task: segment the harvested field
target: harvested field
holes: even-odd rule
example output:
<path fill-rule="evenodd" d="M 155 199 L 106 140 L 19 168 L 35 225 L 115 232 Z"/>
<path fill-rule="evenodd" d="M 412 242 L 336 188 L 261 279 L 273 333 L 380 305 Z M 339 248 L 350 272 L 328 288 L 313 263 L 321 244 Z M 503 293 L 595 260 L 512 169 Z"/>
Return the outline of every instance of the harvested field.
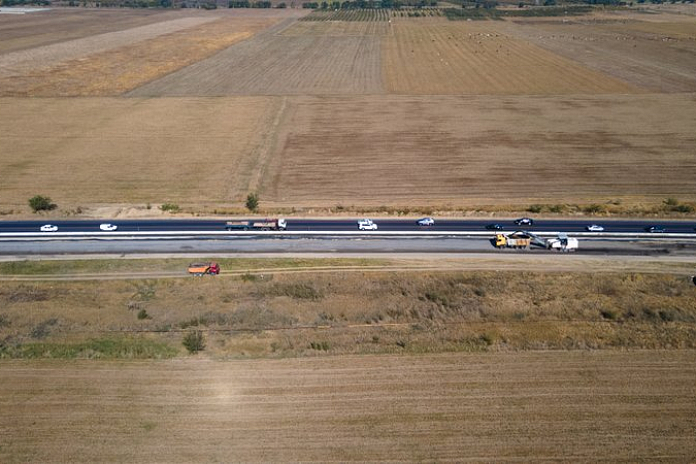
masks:
<path fill-rule="evenodd" d="M 26 51 L 11 53 L 0 57 L 0 68 L 6 69 L 0 73 L 0 96 L 86 96 L 117 95 L 166 74 L 205 58 L 222 49 L 247 38 L 274 23 L 277 19 L 261 17 L 241 18 L 230 15 L 221 17 L 211 16 L 179 19 L 57 44 Z"/>
<path fill-rule="evenodd" d="M 383 69 L 386 92 L 400 94 L 475 94 L 507 94 L 520 95 L 636 93 L 640 91 L 637 87 L 586 68 L 560 56 L 508 35 L 498 23 L 494 21 L 453 23 L 443 19 L 426 19 L 414 21 L 396 19 L 392 24 L 394 33 L 383 41 Z"/>
<path fill-rule="evenodd" d="M 160 204 L 167 202 L 186 204 L 193 201 L 218 205 L 243 201 L 261 151 L 269 134 L 260 128 L 272 129 L 272 121 L 282 102 L 250 97 L 233 100 L 196 98 L 147 100 L 137 99 L 0 99 L 0 106 L 4 120 L 3 135 L 0 139 L 0 170 L 4 175 L 0 188 L 4 206 L 26 205 L 26 200 L 40 191 L 52 196 L 66 209 L 88 204 L 153 204 L 155 212 Z"/>
<path fill-rule="evenodd" d="M 0 459 L 4 462 L 136 462 L 439 461 L 593 461 L 630 462 L 659 461 L 688 462 L 696 455 L 695 409 L 696 356 L 693 351 L 642 351 L 634 352 L 577 352 L 340 357 L 317 359 L 214 362 L 202 359 L 149 362 L 1 362 L 0 391 Z"/>
<path fill-rule="evenodd" d="M 381 20 L 367 21 L 324 21 L 312 19 L 316 13 L 314 13 L 303 18 L 286 29 L 279 33 L 284 36 L 335 36 L 342 37 L 347 36 L 351 37 L 356 36 L 385 36 L 391 34 L 392 30 L 386 18 Z"/>
<path fill-rule="evenodd" d="M 284 28 L 289 26 L 291 22 L 287 21 L 280 25 L 269 29 L 253 38 L 221 52 L 212 57 L 136 89 L 128 95 L 149 97 L 187 95 L 205 95 L 209 96 L 242 95 L 366 94 L 379 93 L 381 86 L 379 37 L 375 35 L 359 35 L 353 36 L 341 33 L 346 29 L 340 26 L 335 34 L 329 31 L 319 34 L 297 35 L 293 32 L 283 33 Z M 301 31 L 310 29 L 303 24 Z"/>
<path fill-rule="evenodd" d="M 277 154 L 271 161 L 261 195 L 272 204 L 281 206 L 390 205 L 449 205 L 528 202 L 554 203 L 574 200 L 580 203 L 606 200 L 613 197 L 653 199 L 673 195 L 693 199 L 696 180 L 696 142 L 692 122 L 696 117 L 694 96 L 646 96 L 566 97 L 418 97 L 308 98 L 293 100 L 287 111 L 292 126 L 282 128 Z M 333 121 L 340 114 L 340 130 L 326 121 Z"/>
<path fill-rule="evenodd" d="M 193 18 L 191 11 L 170 11 L 151 9 L 62 9 L 58 8 L 36 14 L 18 15 L 0 15 L 0 56 L 12 52 L 23 50 L 34 49 L 54 44 L 126 30 L 139 29 L 144 26 L 165 23 L 186 18 Z M 207 16 L 197 14 L 200 19 Z"/>
<path fill-rule="evenodd" d="M 506 28 L 507 33 L 530 42 L 554 53 L 563 56 L 587 67 L 615 77 L 636 86 L 652 92 L 695 92 L 696 86 L 696 18 L 687 16 L 677 17 L 672 16 L 627 14 L 605 15 L 580 19 L 545 21 L 515 20 L 514 27 Z"/>

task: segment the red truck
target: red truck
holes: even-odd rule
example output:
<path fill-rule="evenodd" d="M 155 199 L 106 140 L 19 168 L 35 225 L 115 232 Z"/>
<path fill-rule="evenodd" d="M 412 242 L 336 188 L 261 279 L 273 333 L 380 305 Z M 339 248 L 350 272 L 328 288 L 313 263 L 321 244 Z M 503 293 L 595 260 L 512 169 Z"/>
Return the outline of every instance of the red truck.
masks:
<path fill-rule="evenodd" d="M 202 276 L 207 274 L 212 275 L 217 275 L 220 273 L 220 269 L 219 265 L 215 262 L 208 262 L 204 263 L 193 263 L 189 265 L 188 269 L 188 273 L 195 276 Z"/>

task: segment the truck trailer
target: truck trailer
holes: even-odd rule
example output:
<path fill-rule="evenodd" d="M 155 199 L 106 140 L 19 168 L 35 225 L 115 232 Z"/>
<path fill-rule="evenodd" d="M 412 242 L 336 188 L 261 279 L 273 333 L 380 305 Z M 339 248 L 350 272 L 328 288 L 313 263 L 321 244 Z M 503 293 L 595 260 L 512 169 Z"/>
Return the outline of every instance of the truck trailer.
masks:
<path fill-rule="evenodd" d="M 193 263 L 189 265 L 188 269 L 188 273 L 195 276 L 212 275 L 218 275 L 220 271 L 219 265 L 215 262 L 206 262 L 204 263 Z"/>
<path fill-rule="evenodd" d="M 286 230 L 287 226 L 287 223 L 285 219 L 280 218 L 280 219 L 250 220 L 227 221 L 224 228 L 228 231 L 241 230 L 245 231 L 252 230 L 270 231 L 271 230 Z"/>

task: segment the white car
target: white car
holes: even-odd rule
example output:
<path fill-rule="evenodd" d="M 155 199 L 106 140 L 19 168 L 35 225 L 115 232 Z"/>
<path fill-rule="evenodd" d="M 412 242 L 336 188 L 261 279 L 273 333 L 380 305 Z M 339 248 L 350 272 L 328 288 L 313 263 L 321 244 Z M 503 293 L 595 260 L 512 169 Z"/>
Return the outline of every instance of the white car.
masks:
<path fill-rule="evenodd" d="M 113 231 L 117 230 L 118 227 L 116 225 L 107 223 L 104 223 L 99 225 L 99 227 L 101 231 Z"/>
<path fill-rule="evenodd" d="M 49 224 L 48 224 L 41 226 L 40 229 L 41 232 L 53 232 L 58 231 L 58 226 Z"/>
<path fill-rule="evenodd" d="M 525 217 L 517 219 L 513 223 L 519 226 L 533 226 L 534 222 L 532 218 Z"/>
<path fill-rule="evenodd" d="M 363 219 L 358 221 L 358 226 L 359 230 L 378 230 L 378 227 L 376 223 L 369 219 Z"/>
<path fill-rule="evenodd" d="M 599 225 L 593 224 L 594 225 L 587 226 L 586 229 L 587 231 L 594 232 L 601 232 L 605 230 L 604 227 Z"/>
<path fill-rule="evenodd" d="M 435 223 L 434 219 L 431 217 L 426 217 L 417 221 L 417 224 L 420 226 L 433 226 Z"/>

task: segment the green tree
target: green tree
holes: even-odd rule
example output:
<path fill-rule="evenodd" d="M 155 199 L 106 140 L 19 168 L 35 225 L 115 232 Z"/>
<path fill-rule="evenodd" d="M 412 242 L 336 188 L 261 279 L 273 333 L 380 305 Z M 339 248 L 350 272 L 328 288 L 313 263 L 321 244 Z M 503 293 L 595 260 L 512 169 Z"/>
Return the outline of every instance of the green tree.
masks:
<path fill-rule="evenodd" d="M 254 212 L 258 209 L 259 199 L 258 195 L 255 193 L 249 193 L 246 200 L 246 206 L 250 211 Z"/>
<path fill-rule="evenodd" d="M 54 209 L 58 206 L 53 203 L 50 197 L 40 195 L 36 195 L 28 200 L 29 204 L 34 213 L 41 211 L 49 211 Z"/>

